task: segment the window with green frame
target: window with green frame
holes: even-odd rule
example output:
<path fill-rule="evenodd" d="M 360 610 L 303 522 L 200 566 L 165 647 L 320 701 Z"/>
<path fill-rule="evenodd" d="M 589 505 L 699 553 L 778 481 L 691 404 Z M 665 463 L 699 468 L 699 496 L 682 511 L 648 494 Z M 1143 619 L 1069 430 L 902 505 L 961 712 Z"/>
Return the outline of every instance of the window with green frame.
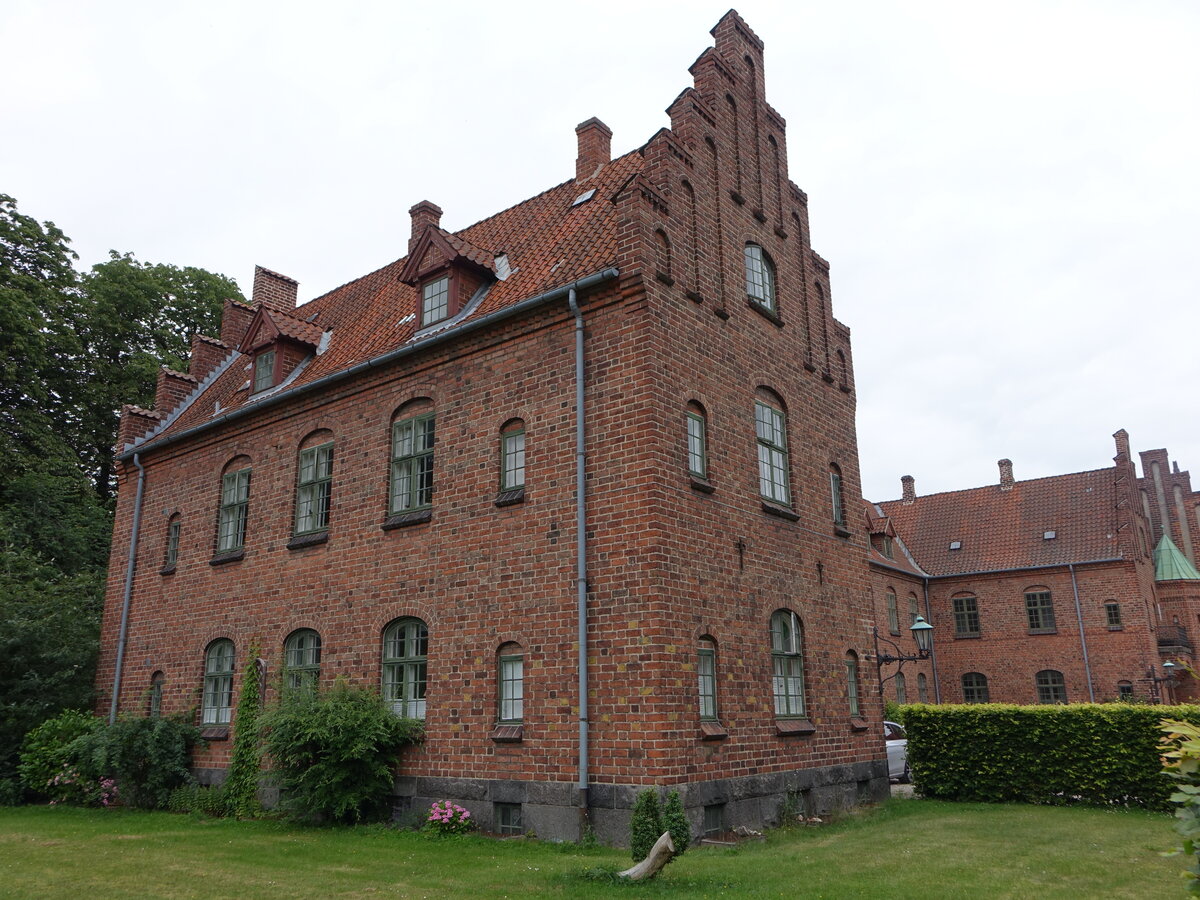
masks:
<path fill-rule="evenodd" d="M 519 724 L 523 718 L 523 655 L 520 645 L 513 643 L 503 645 L 500 649 L 498 664 L 499 679 L 498 710 L 499 722 L 507 724 Z"/>
<path fill-rule="evenodd" d="M 952 598 L 953 611 L 956 637 L 976 637 L 981 633 L 979 616 L 976 597 L 971 595 L 965 595 Z"/>
<path fill-rule="evenodd" d="M 1111 600 L 1104 604 L 1107 628 L 1114 631 L 1119 630 L 1123 630 L 1123 624 L 1121 614 L 1120 604 L 1116 600 Z"/>
<path fill-rule="evenodd" d="M 829 472 L 833 523 L 838 526 L 845 527 L 845 514 L 842 475 L 839 467 L 835 464 L 831 464 Z"/>
<path fill-rule="evenodd" d="M 426 508 L 432 504 L 433 481 L 433 452 L 435 436 L 434 412 L 427 412 L 397 421 L 393 424 L 390 484 L 390 512 L 394 514 Z"/>
<path fill-rule="evenodd" d="M 285 688 L 289 692 L 313 692 L 319 683 L 320 666 L 322 645 L 320 635 L 313 629 L 299 629 L 287 637 L 284 647 Z"/>
<path fill-rule="evenodd" d="M 885 595 L 887 620 L 889 632 L 894 635 L 899 635 L 899 622 L 896 593 L 889 591 Z"/>
<path fill-rule="evenodd" d="M 776 312 L 776 303 L 775 270 L 773 264 L 761 246 L 754 244 L 747 244 L 744 249 L 746 292 L 749 299 L 770 312 Z"/>
<path fill-rule="evenodd" d="M 1068 702 L 1064 676 L 1059 670 L 1042 670 L 1037 673 L 1035 681 L 1036 685 L 1037 703 L 1042 704 L 1064 704 Z"/>
<path fill-rule="evenodd" d="M 798 718 L 805 716 L 805 704 L 802 650 L 802 630 L 798 617 L 791 610 L 778 610 L 771 616 L 770 629 L 773 675 L 774 714 L 780 718 Z"/>
<path fill-rule="evenodd" d="M 916 621 L 920 614 L 919 609 L 919 602 L 915 594 L 911 594 L 908 599 L 909 619 L 909 628 L 915 625 Z"/>
<path fill-rule="evenodd" d="M 917 681 L 918 687 L 918 702 L 923 703 L 929 703 L 928 684 L 927 676 L 923 673 L 918 673 Z"/>
<path fill-rule="evenodd" d="M 301 450 L 299 456 L 295 522 L 295 535 L 302 535 L 322 532 L 328 529 L 332 479 L 333 453 L 334 445 L 332 441 Z"/>
<path fill-rule="evenodd" d="M 524 424 L 521 420 L 514 420 L 505 425 L 501 432 L 501 491 L 517 490 L 525 487 L 526 439 Z"/>
<path fill-rule="evenodd" d="M 148 715 L 152 718 L 156 718 L 161 717 L 163 692 L 165 681 L 165 675 L 161 670 L 153 673 L 150 684 L 148 703 Z"/>
<path fill-rule="evenodd" d="M 759 472 L 760 494 L 764 499 L 785 506 L 790 504 L 786 426 L 786 417 L 783 411 L 761 400 L 755 400 L 755 415 Z"/>
<path fill-rule="evenodd" d="M 251 469 L 248 467 L 226 472 L 222 477 L 221 501 L 218 519 L 217 553 L 233 552 L 242 549 L 244 545 L 247 517 L 249 488 Z"/>
<path fill-rule="evenodd" d="M 446 318 L 449 314 L 449 297 L 450 281 L 449 276 L 445 276 L 425 283 L 422 287 L 422 325 L 428 325 Z"/>
<path fill-rule="evenodd" d="M 707 479 L 706 421 L 704 414 L 697 404 L 691 403 L 686 414 L 686 430 L 687 442 L 688 470 L 693 477 L 701 479 Z"/>
<path fill-rule="evenodd" d="M 424 622 L 415 618 L 404 618 L 394 622 L 385 629 L 383 640 L 383 698 L 396 715 L 425 719 L 428 642 L 428 629 Z"/>
<path fill-rule="evenodd" d="M 968 672 L 963 675 L 961 679 L 963 702 L 968 704 L 989 702 L 989 689 L 987 677 L 981 673 L 975 672 Z"/>
<path fill-rule="evenodd" d="M 274 386 L 276 359 L 276 353 L 274 349 L 260 351 L 254 358 L 253 387 L 252 392 L 256 393 Z"/>
<path fill-rule="evenodd" d="M 716 721 L 718 716 L 716 689 L 716 642 L 709 638 L 702 638 L 699 643 L 697 664 L 698 680 L 699 712 L 701 721 Z"/>
<path fill-rule="evenodd" d="M 854 651 L 847 651 L 845 662 L 847 681 L 847 691 L 850 716 L 857 718 L 861 716 L 859 689 L 859 680 L 858 657 Z"/>
<path fill-rule="evenodd" d="M 205 655 L 205 670 L 202 701 L 202 724 L 211 725 L 227 725 L 231 722 L 234 666 L 234 646 L 232 641 L 227 639 L 218 639 L 210 644 Z"/>
<path fill-rule="evenodd" d="M 894 680 L 896 696 L 896 702 L 902 705 L 907 703 L 907 692 L 906 679 L 904 673 L 897 673 Z"/>
<path fill-rule="evenodd" d="M 1051 593 L 1045 590 L 1027 591 L 1024 596 L 1028 622 L 1028 629 L 1030 633 L 1052 633 L 1056 631 L 1055 616 Z"/>
<path fill-rule="evenodd" d="M 181 518 L 177 512 L 169 519 L 164 556 L 164 569 L 174 569 L 177 565 L 181 531 Z"/>

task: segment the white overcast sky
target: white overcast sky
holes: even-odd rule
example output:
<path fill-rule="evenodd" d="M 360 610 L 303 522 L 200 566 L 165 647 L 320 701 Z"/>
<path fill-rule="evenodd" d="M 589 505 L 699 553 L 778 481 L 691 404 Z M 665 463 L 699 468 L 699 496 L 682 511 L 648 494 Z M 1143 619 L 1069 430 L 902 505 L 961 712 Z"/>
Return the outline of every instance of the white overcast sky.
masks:
<path fill-rule="evenodd" d="M 809 195 L 814 248 L 832 262 L 834 313 L 852 328 L 864 492 L 871 500 L 896 498 L 901 474 L 915 475 L 919 494 L 995 482 L 997 458 L 1011 457 L 1018 480 L 1111 465 L 1113 431 L 1126 427 L 1136 450 L 1164 447 L 1200 480 L 1200 412 L 1197 408 L 1200 322 L 1200 4 L 1192 0 L 861 2 L 743 0 L 736 8 L 766 43 L 767 98 L 787 120 L 791 176 Z M 0 192 L 16 196 L 23 213 L 55 221 L 71 238 L 85 268 L 115 249 L 147 261 L 199 266 L 235 277 L 248 295 L 255 263 L 298 278 L 303 301 L 404 255 L 412 203 L 427 198 L 443 206 L 443 226 L 456 230 L 573 176 L 576 123 L 595 115 L 612 127 L 614 156 L 639 146 L 668 121 L 664 109 L 691 80 L 688 70 L 729 2 L 591 2 L 222 2 L 7 0 L 0 5 L 5 77 L 0 99 Z"/>

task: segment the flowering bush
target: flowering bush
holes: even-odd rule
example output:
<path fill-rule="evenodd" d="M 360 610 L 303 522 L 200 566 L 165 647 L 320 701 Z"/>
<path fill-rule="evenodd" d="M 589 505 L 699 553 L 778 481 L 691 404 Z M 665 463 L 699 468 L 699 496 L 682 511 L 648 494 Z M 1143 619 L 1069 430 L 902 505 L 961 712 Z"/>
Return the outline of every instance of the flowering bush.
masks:
<path fill-rule="evenodd" d="M 432 832 L 441 835 L 465 834 L 475 828 L 475 823 L 471 818 L 470 811 L 448 800 L 432 803 L 424 828 Z"/>
<path fill-rule="evenodd" d="M 51 778 L 43 792 L 51 797 L 50 805 L 61 803 L 84 805 L 99 805 L 105 807 L 116 805 L 118 801 L 118 792 L 115 780 L 106 776 L 95 780 L 80 775 L 78 770 L 64 764 L 62 771 Z"/>

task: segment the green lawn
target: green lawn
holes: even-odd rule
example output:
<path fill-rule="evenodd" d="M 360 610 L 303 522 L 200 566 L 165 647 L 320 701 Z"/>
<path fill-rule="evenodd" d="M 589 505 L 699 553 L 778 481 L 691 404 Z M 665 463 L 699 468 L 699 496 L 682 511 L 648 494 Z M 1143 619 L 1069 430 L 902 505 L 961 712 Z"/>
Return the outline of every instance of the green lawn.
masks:
<path fill-rule="evenodd" d="M 475 837 L 439 840 L 390 829 L 300 829 L 272 822 L 203 820 L 181 815 L 44 807 L 0 808 L 0 897 L 89 899 L 114 897 L 199 898 L 437 897 L 606 896 L 897 898 L 1164 898 L 1185 896 L 1184 859 L 1158 856 L 1176 843 L 1169 816 L 1144 812 L 952 803 L 895 799 L 882 808 L 852 816 L 838 823 L 784 832 L 731 849 L 695 849 L 669 866 L 655 882 L 639 886 L 614 883 L 609 873 L 629 865 L 627 853 L 518 840 L 501 841 Z"/>

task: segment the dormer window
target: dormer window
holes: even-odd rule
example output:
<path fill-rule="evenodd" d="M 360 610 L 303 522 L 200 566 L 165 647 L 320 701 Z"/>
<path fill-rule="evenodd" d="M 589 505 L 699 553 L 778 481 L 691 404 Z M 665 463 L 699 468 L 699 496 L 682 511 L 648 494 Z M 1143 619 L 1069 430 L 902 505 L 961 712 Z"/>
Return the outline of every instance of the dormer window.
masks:
<path fill-rule="evenodd" d="M 450 277 L 446 275 L 425 283 L 422 287 L 422 325 L 426 326 L 447 318 L 450 312 Z"/>
<path fill-rule="evenodd" d="M 257 393 L 274 386 L 275 382 L 276 360 L 276 350 L 268 349 L 260 352 L 255 356 L 254 365 L 253 392 Z"/>

